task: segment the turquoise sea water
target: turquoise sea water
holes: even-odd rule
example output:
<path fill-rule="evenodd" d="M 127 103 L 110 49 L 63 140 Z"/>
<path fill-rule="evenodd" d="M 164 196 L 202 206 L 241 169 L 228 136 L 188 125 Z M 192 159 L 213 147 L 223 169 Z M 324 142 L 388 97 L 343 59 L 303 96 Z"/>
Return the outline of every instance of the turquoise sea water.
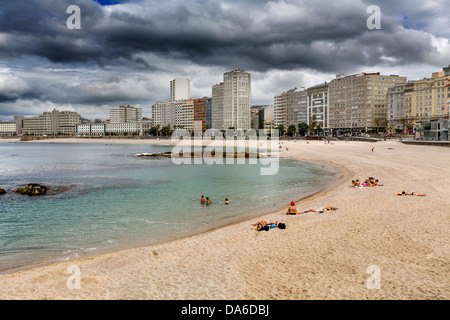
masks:
<path fill-rule="evenodd" d="M 38 183 L 63 192 L 40 197 L 31 197 L 12 194 L 0 195 L 0 272 L 9 272 L 43 263 L 74 258 L 82 256 L 169 240 L 256 214 L 267 212 L 282 205 L 288 206 L 290 201 L 315 192 L 336 179 L 338 173 L 330 168 L 281 158 L 278 174 L 271 176 L 260 176 L 260 164 L 208 165 L 174 165 L 170 159 L 155 160 L 135 157 L 139 153 L 172 151 L 172 146 L 154 145 L 106 144 L 0 143 L 0 188 L 11 190 L 29 183 Z M 201 205 L 199 200 L 202 194 L 212 200 L 211 206 Z M 229 198 L 230 206 L 223 205 L 225 198 Z"/>

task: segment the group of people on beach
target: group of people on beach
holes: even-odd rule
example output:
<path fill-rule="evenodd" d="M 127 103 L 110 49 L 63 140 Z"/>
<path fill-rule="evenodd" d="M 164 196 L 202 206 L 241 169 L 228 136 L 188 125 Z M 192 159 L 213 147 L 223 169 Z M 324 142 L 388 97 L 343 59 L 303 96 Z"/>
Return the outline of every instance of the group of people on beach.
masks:
<path fill-rule="evenodd" d="M 370 177 L 367 179 L 362 183 L 360 183 L 359 179 L 355 180 L 352 180 L 352 186 L 355 187 L 369 187 L 384 186 L 379 184 L 379 180 L 374 178 L 375 177 Z M 403 191 L 396 194 L 399 196 L 428 196 L 425 194 L 416 193 L 414 192 L 410 193 Z"/>
<path fill-rule="evenodd" d="M 374 178 L 375 177 L 369 177 L 367 180 L 366 178 L 362 184 L 359 180 L 360 179 L 352 180 L 352 186 L 355 187 L 371 187 L 384 186 L 379 184 L 379 180 Z"/>
<path fill-rule="evenodd" d="M 205 199 L 204 195 L 202 195 L 200 200 L 201 204 L 205 204 L 207 205 L 211 204 L 211 199 L 210 201 L 209 197 L 205 197 L 207 198 Z M 224 204 L 228 205 L 229 203 L 228 197 L 227 199 L 226 197 Z"/>
<path fill-rule="evenodd" d="M 266 220 L 262 220 L 254 224 L 252 224 L 253 228 L 253 230 L 262 231 L 269 231 L 270 229 L 277 228 L 284 229 L 286 228 L 286 224 L 282 222 L 274 221 L 276 222 L 267 222 Z M 321 213 L 329 211 L 336 211 L 338 208 L 330 206 L 322 207 L 316 210 L 317 209 L 311 209 L 303 211 L 298 211 L 297 209 L 294 201 L 292 201 L 286 213 L 288 215 L 297 215 L 310 212 L 314 212 Z"/>
<path fill-rule="evenodd" d="M 318 209 L 312 209 L 301 211 L 298 210 L 296 206 L 294 201 L 292 201 L 286 213 L 288 215 L 298 215 L 306 213 L 313 212 L 321 213 L 329 211 L 336 211 L 338 208 L 330 206 L 322 207 Z M 277 221 L 268 223 L 266 220 L 262 220 L 252 225 L 254 230 L 261 231 L 263 230 L 268 231 L 271 229 L 276 228 L 285 229 L 286 227 L 285 223 L 282 223 Z M 359 180 L 360 179 L 352 180 L 352 187 L 371 187 L 384 186 L 379 184 L 379 180 L 374 177 L 369 177 L 367 180 L 366 178 L 362 184 Z M 427 196 L 426 194 L 414 193 L 416 192 L 409 193 L 404 191 L 399 193 L 398 192 L 398 196 Z"/>

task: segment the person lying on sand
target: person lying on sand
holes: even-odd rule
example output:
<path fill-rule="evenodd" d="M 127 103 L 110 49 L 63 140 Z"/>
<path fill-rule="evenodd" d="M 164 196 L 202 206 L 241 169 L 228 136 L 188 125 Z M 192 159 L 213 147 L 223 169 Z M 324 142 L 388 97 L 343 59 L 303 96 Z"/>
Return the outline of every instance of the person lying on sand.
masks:
<path fill-rule="evenodd" d="M 397 194 L 400 196 L 409 196 L 407 195 L 416 196 L 428 196 L 425 194 L 418 194 L 414 192 L 410 193 L 406 193 L 405 191 L 402 192 Z"/>
<path fill-rule="evenodd" d="M 338 208 L 330 206 L 326 206 L 328 207 L 321 207 L 321 208 L 316 210 L 312 209 L 311 209 L 304 211 L 303 212 L 303 213 L 314 212 L 322 213 L 328 211 L 336 211 Z"/>
<path fill-rule="evenodd" d="M 355 180 L 352 180 L 352 185 L 355 187 L 359 187 L 361 184 L 359 180 L 359 179 Z"/>
<path fill-rule="evenodd" d="M 262 231 L 269 231 L 270 229 L 278 227 L 278 228 L 283 229 L 286 227 L 284 223 L 278 223 L 277 221 L 268 223 L 266 220 L 262 220 L 251 226 L 254 226 L 253 230 Z"/>
<path fill-rule="evenodd" d="M 301 214 L 297 209 L 294 202 L 292 201 L 290 206 L 287 211 L 287 215 L 296 215 Z"/>

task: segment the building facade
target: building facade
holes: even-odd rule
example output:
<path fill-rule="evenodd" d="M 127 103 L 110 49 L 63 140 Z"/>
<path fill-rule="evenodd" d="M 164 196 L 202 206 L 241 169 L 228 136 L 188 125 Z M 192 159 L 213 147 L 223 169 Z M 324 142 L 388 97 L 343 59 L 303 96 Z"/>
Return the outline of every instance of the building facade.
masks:
<path fill-rule="evenodd" d="M 212 89 L 212 124 L 213 128 L 223 130 L 231 128 L 247 130 L 251 128 L 251 112 L 250 108 L 251 104 L 251 74 L 243 70 L 237 69 L 236 70 L 224 73 L 223 79 L 224 79 L 222 83 L 214 85 Z"/>
<path fill-rule="evenodd" d="M 211 108 L 210 110 L 211 104 L 207 102 L 212 100 L 208 97 L 202 97 L 204 98 L 194 100 L 194 112 L 193 117 L 194 117 L 193 121 L 200 121 L 201 123 L 201 131 L 205 131 L 207 127 L 207 113 L 209 113 L 209 119 L 211 115 Z M 209 107 L 209 112 L 207 112 L 207 107 Z M 210 119 L 208 128 L 210 128 Z"/>
<path fill-rule="evenodd" d="M 238 69 L 224 74 L 224 96 L 223 100 L 224 112 L 223 111 L 224 120 L 222 129 L 226 129 L 231 128 L 247 130 L 251 128 L 251 113 L 250 109 L 251 105 L 251 74 L 243 70 Z"/>
<path fill-rule="evenodd" d="M 223 128 L 224 120 L 224 82 L 217 84 L 212 87 L 212 91 L 211 112 L 211 121 L 212 129 L 217 129 L 221 130 Z"/>
<path fill-rule="evenodd" d="M 329 131 L 329 109 L 328 98 L 329 84 L 325 83 L 308 88 L 306 92 L 307 94 L 307 123 L 310 127 L 313 123 L 316 127 L 319 126 L 325 131 Z"/>
<path fill-rule="evenodd" d="M 50 112 L 44 112 L 43 114 L 36 117 L 25 117 L 21 119 L 22 125 L 22 133 L 32 135 L 54 135 L 59 134 L 68 135 L 72 135 L 76 133 L 76 126 L 81 123 L 81 118 L 79 114 L 75 112 L 69 111 L 59 111 L 55 109 Z"/>
<path fill-rule="evenodd" d="M 17 126 L 16 122 L 3 121 L 1 122 L 0 123 L 0 136 L 12 136 L 17 134 Z"/>
<path fill-rule="evenodd" d="M 286 130 L 289 126 L 293 125 L 297 127 L 299 123 L 308 123 L 308 114 L 307 107 L 308 99 L 307 92 L 303 86 L 299 88 L 294 88 L 275 96 L 274 99 L 274 123 L 275 127 L 282 125 Z"/>
<path fill-rule="evenodd" d="M 173 128 L 176 122 L 175 120 L 176 116 L 175 110 L 175 106 L 172 102 L 168 101 L 164 102 L 159 102 L 155 103 L 152 107 L 152 114 L 153 124 L 154 126 L 158 126 L 161 128 L 166 126 L 169 125 Z"/>
<path fill-rule="evenodd" d="M 282 126 L 285 128 L 287 127 L 287 95 L 285 92 L 274 96 L 274 123 L 275 127 Z"/>
<path fill-rule="evenodd" d="M 129 106 L 124 106 L 114 107 L 110 108 L 110 119 L 111 123 L 116 123 L 137 122 L 142 121 L 143 116 L 142 115 L 142 108 L 137 108 L 127 105 Z"/>
<path fill-rule="evenodd" d="M 190 130 L 194 130 L 194 100 L 184 100 L 186 101 L 182 101 L 176 102 L 174 103 L 175 109 L 175 127 Z"/>
<path fill-rule="evenodd" d="M 190 100 L 190 80 L 186 78 L 175 78 L 177 79 L 173 79 L 170 83 L 170 101 L 174 102 L 177 101 L 186 100 Z"/>
<path fill-rule="evenodd" d="M 371 131 L 386 126 L 387 115 L 386 106 L 386 98 L 387 90 L 395 85 L 408 82 L 406 78 L 395 75 L 386 76 L 379 73 L 362 73 L 349 76 L 343 75 L 339 75 L 329 83 L 329 127 L 334 131 L 342 132 L 357 131 Z"/>
<path fill-rule="evenodd" d="M 406 84 L 398 84 L 388 89 L 386 97 L 386 102 L 387 120 L 390 126 L 396 129 L 402 130 L 405 129 L 409 121 L 411 110 L 412 102 L 412 93 L 414 89 L 414 82 L 409 82 Z"/>
<path fill-rule="evenodd" d="M 408 115 L 409 119 L 415 124 L 420 124 L 418 123 L 449 117 L 450 115 L 450 75 L 446 75 L 446 71 L 433 73 L 431 78 L 425 78 L 420 80 L 414 81 L 414 86 L 411 99 L 412 106 Z"/>

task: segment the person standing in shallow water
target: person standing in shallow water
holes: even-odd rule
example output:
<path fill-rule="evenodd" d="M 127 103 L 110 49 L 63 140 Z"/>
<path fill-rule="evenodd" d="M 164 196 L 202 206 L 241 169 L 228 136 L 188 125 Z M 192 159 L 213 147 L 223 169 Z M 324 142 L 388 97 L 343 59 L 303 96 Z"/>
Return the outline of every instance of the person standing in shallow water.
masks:
<path fill-rule="evenodd" d="M 207 205 L 211 204 L 211 200 L 208 198 L 210 197 L 206 197 L 206 203 Z"/>
<path fill-rule="evenodd" d="M 203 194 L 201 197 L 201 204 L 205 204 L 206 201 Z"/>
<path fill-rule="evenodd" d="M 228 205 L 229 203 L 228 198 L 226 198 L 224 204 Z"/>

